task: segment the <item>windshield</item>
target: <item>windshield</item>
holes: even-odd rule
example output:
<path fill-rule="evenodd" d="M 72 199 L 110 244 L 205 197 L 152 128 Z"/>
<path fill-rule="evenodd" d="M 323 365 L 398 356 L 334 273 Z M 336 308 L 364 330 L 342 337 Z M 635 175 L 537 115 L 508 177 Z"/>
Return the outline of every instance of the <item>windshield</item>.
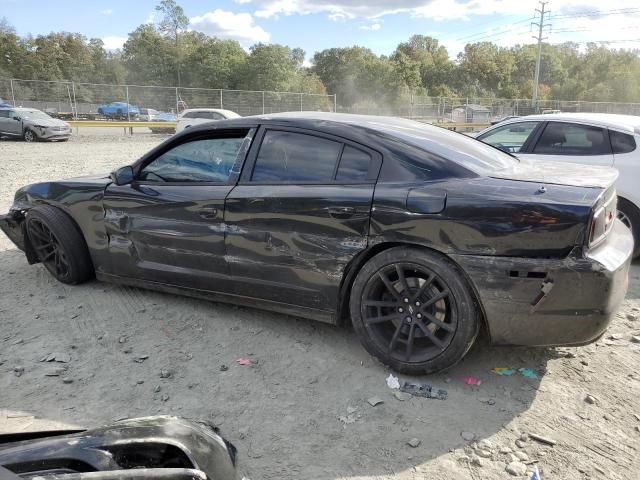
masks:
<path fill-rule="evenodd" d="M 18 115 L 25 119 L 35 119 L 33 120 L 42 119 L 51 119 L 52 117 L 41 111 L 37 110 L 22 110 L 15 113 L 19 114 Z"/>

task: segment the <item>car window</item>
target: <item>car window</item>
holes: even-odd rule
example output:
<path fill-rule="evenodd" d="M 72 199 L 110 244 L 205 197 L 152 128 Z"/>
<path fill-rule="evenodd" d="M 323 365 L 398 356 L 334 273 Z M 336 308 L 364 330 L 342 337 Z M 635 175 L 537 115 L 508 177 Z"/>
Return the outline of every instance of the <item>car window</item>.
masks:
<path fill-rule="evenodd" d="M 479 140 L 510 153 L 518 153 L 526 141 L 538 124 L 538 122 L 518 122 L 498 127 L 487 133 L 478 137 Z"/>
<path fill-rule="evenodd" d="M 636 144 L 634 136 L 632 135 L 610 130 L 609 132 L 612 148 L 614 154 L 621 154 L 633 152 L 636 148 Z"/>
<path fill-rule="evenodd" d="M 546 127 L 532 153 L 539 154 L 568 155 L 605 155 L 611 153 L 611 149 L 607 138 L 605 129 L 598 127 L 591 126 L 557 122 L 549 122 Z"/>
<path fill-rule="evenodd" d="M 240 137 L 205 139 L 197 140 L 179 145 L 164 153 L 142 169 L 139 176 L 141 181 L 162 182 L 203 182 L 226 183 L 230 175 L 245 136 Z"/>
<path fill-rule="evenodd" d="M 220 120 L 224 119 L 224 116 L 216 112 L 210 112 L 211 118 L 214 120 Z"/>
<path fill-rule="evenodd" d="M 10 114 L 9 116 L 10 111 L 6 110 L 0 110 L 0 118 L 9 118 Z"/>
<path fill-rule="evenodd" d="M 342 154 L 336 178 L 339 181 L 362 181 L 367 179 L 372 158 L 369 154 L 358 149 L 346 145 Z"/>
<path fill-rule="evenodd" d="M 304 182 L 327 183 L 332 182 L 337 161 L 342 147 L 341 143 L 310 135 L 281 131 L 267 131 L 261 145 L 252 174 L 251 181 L 260 182 Z"/>
<path fill-rule="evenodd" d="M 196 113 L 194 112 L 187 112 L 182 115 L 182 118 L 196 118 Z"/>

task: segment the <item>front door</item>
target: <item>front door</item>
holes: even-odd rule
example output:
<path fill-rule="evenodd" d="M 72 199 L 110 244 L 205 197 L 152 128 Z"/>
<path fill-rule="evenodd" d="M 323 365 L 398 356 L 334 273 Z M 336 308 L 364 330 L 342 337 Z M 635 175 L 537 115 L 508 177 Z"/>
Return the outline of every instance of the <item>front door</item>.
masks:
<path fill-rule="evenodd" d="M 213 136 L 195 137 L 170 147 L 139 167 L 134 182 L 125 186 L 109 185 L 104 198 L 105 224 L 111 263 L 107 273 L 162 283 L 214 291 L 230 291 L 225 253 L 224 201 L 235 183 L 250 140 L 249 130 L 228 132 L 220 131 Z"/>
<path fill-rule="evenodd" d="M 381 163 L 380 155 L 360 145 L 355 145 L 340 139 L 298 129 L 269 128 L 261 130 L 251 150 L 239 184 L 227 197 L 225 212 L 227 257 L 238 295 L 260 298 L 308 309 L 335 312 L 341 281 L 346 265 L 367 246 L 370 213 L 375 183 Z"/>

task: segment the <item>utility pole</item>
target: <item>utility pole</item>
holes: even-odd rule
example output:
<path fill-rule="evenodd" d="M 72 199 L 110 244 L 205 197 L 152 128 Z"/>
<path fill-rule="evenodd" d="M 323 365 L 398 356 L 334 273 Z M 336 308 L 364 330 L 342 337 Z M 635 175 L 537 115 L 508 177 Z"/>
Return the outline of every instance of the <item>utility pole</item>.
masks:
<path fill-rule="evenodd" d="M 537 51 L 532 100 L 532 108 L 537 106 L 539 90 L 539 81 L 541 58 L 541 52 L 542 42 L 548 38 L 543 36 L 544 27 L 550 27 L 551 23 L 545 23 L 545 16 L 548 16 L 550 12 L 545 10 L 546 5 L 550 2 L 547 1 L 540 1 L 541 8 L 534 11 L 540 14 L 540 18 L 539 22 L 532 22 L 532 25 L 538 27 L 538 35 L 533 37 L 533 38 L 537 40 Z"/>

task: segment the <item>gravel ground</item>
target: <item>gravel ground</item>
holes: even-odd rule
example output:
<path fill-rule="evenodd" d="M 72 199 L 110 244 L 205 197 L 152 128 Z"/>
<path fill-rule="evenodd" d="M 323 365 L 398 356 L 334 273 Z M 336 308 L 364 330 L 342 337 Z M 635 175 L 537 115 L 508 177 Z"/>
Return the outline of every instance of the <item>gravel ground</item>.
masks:
<path fill-rule="evenodd" d="M 351 330 L 265 312 L 96 282 L 72 288 L 53 281 L 41 265 L 28 266 L 22 254 L 2 235 L 0 242 L 0 427 L 2 433 L 71 426 L 94 426 L 121 418 L 161 413 L 212 420 L 239 449 L 239 470 L 252 479 L 477 479 L 524 478 L 537 463 L 549 479 L 638 479 L 640 439 L 640 344 L 633 343 L 632 335 L 640 335 L 640 264 L 633 265 L 628 298 L 606 336 L 598 343 L 584 347 L 537 349 L 491 347 L 482 338 L 462 363 L 444 374 L 411 379 L 430 383 L 449 392 L 446 400 L 397 399 L 384 381 L 390 372 L 366 354 Z M 9 209 L 15 189 L 30 182 L 109 171 L 133 160 L 158 143 L 163 136 L 86 134 L 80 134 L 67 143 L 46 144 L 0 141 L 0 212 Z M 495 367 L 531 368 L 539 378 L 497 376 L 490 370 Z M 528 437 L 529 433 L 551 438 L 558 443 L 552 447 Z M 466 386 L 460 377 L 472 375 L 483 381 L 479 386 Z M 53 352 L 68 363 L 38 361 Z M 253 366 L 241 366 L 235 361 L 242 356 L 252 359 Z M 384 402 L 374 407 L 366 401 L 374 396 Z M 161 378 L 161 369 L 171 372 L 169 378 Z"/>

